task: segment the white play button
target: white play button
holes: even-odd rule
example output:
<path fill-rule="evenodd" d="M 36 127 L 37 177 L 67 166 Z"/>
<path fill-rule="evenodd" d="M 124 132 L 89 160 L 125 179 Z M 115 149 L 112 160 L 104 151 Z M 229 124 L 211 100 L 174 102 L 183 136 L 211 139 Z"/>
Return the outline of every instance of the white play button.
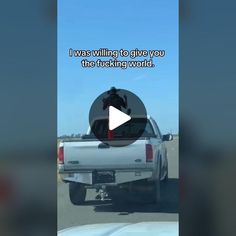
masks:
<path fill-rule="evenodd" d="M 131 117 L 128 115 L 124 113 L 112 106 L 109 106 L 109 130 L 112 130 L 120 126 L 130 120 L 131 120 Z"/>

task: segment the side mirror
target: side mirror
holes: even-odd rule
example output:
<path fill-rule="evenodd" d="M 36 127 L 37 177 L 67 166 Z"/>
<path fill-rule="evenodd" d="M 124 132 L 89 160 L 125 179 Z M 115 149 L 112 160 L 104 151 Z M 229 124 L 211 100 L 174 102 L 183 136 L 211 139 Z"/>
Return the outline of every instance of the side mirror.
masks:
<path fill-rule="evenodd" d="M 171 134 L 167 134 L 162 136 L 162 141 L 172 141 L 173 139 L 173 135 Z"/>

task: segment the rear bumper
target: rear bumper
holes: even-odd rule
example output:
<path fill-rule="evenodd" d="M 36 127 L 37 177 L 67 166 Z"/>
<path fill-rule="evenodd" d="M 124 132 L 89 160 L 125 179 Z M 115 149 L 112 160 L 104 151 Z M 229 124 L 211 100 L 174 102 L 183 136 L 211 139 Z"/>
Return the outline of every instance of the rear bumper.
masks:
<path fill-rule="evenodd" d="M 153 173 L 154 172 L 150 169 L 126 169 L 120 170 L 122 169 L 111 170 L 114 172 L 114 179 L 112 182 L 108 182 L 104 181 L 102 184 L 101 182 L 98 184 L 116 185 L 124 183 L 131 182 L 144 179 L 152 179 Z M 85 184 L 90 185 L 95 185 L 96 183 L 94 180 L 94 170 L 73 171 L 67 171 L 59 170 L 59 173 L 63 181 L 68 182 L 76 182 Z"/>

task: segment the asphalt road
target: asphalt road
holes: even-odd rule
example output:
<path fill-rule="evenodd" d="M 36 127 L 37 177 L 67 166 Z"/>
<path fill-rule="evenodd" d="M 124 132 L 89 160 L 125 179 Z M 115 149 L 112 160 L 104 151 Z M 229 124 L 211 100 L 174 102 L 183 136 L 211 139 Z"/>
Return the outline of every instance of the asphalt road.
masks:
<path fill-rule="evenodd" d="M 178 165 L 179 161 L 178 156 L 178 138 L 175 138 L 172 142 L 166 142 L 168 151 L 169 171 L 169 178 L 168 183 L 162 186 L 162 201 L 159 205 L 149 204 L 141 201 L 137 201 L 134 203 L 129 203 L 121 205 L 113 205 L 111 201 L 108 200 L 103 202 L 95 200 L 95 190 L 88 190 L 85 205 L 81 206 L 76 206 L 72 205 L 69 199 L 68 189 L 68 185 L 58 180 L 58 230 L 78 225 L 100 223 L 123 222 L 128 222 L 133 223 L 145 221 L 178 221 Z"/>

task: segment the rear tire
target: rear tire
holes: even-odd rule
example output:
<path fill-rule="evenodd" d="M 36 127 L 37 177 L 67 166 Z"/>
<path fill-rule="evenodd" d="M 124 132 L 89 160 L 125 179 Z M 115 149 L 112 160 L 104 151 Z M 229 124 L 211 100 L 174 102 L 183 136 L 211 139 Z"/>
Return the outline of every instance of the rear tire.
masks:
<path fill-rule="evenodd" d="M 167 171 L 164 179 L 163 180 L 164 183 L 168 182 L 168 177 L 169 179 L 168 174 L 168 164 L 167 166 Z"/>
<path fill-rule="evenodd" d="M 79 183 L 69 183 L 69 195 L 71 203 L 75 205 L 80 205 L 84 204 L 86 196 L 86 189 L 84 185 Z"/>
<path fill-rule="evenodd" d="M 159 175 L 156 181 L 153 182 L 151 192 L 151 202 L 156 204 L 159 203 L 160 203 L 161 199 L 161 179 L 160 181 L 161 173 L 161 163 L 159 163 Z"/>
<path fill-rule="evenodd" d="M 160 194 L 161 189 L 160 184 L 160 180 L 158 180 L 154 182 L 152 187 L 151 194 L 151 203 L 156 203 L 154 204 L 160 203 L 161 199 L 161 192 Z"/>

